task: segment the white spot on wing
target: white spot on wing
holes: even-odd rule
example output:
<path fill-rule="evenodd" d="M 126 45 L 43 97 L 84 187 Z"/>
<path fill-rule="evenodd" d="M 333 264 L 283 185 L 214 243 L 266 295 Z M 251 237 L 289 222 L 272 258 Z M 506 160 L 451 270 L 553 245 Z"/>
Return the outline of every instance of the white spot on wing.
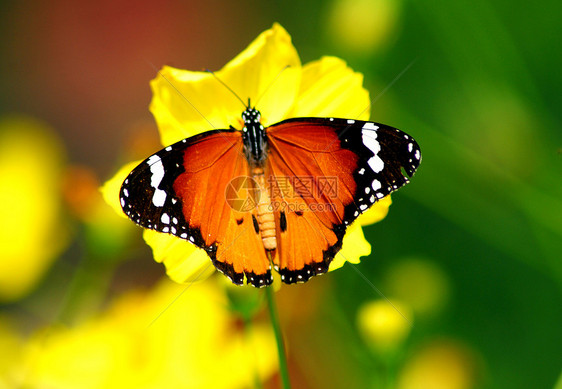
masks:
<path fill-rule="evenodd" d="M 364 128 L 362 131 L 362 140 L 364 145 L 375 155 L 377 155 L 380 150 L 380 145 L 378 141 L 377 140 L 377 133 L 376 131 L 372 131 Z"/>
<path fill-rule="evenodd" d="M 164 176 L 164 167 L 160 158 L 158 155 L 153 155 L 147 160 L 147 164 L 150 166 L 150 170 L 152 174 L 151 179 L 151 185 L 155 190 L 152 200 L 153 204 L 157 207 L 161 207 L 164 205 L 166 197 L 166 192 L 158 188 Z"/>
<path fill-rule="evenodd" d="M 170 223 L 170 219 L 168 214 L 167 213 L 163 213 L 161 216 L 161 222 L 165 224 L 169 224 Z"/>
<path fill-rule="evenodd" d="M 166 197 L 167 196 L 165 191 L 159 189 L 155 189 L 155 192 L 153 196 L 153 204 L 158 207 L 162 207 L 164 205 Z"/>
<path fill-rule="evenodd" d="M 375 155 L 368 160 L 368 163 L 372 170 L 376 173 L 378 173 L 382 171 L 384 167 L 384 163 L 381 158 L 376 155 Z"/>
<path fill-rule="evenodd" d="M 372 183 L 372 187 L 374 191 L 376 191 L 381 188 L 381 184 L 380 181 L 379 181 L 375 179 Z"/>
<path fill-rule="evenodd" d="M 355 122 L 355 120 L 349 119 L 347 121 L 348 124 L 354 124 Z"/>
<path fill-rule="evenodd" d="M 363 127 L 363 129 L 368 130 L 376 131 L 379 127 L 374 124 L 375 123 L 370 122 L 366 122 Z"/>

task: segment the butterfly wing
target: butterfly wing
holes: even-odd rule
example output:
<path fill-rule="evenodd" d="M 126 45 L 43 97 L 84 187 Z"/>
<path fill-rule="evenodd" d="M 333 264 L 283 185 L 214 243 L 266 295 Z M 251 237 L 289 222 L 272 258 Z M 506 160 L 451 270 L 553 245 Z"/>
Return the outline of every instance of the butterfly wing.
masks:
<path fill-rule="evenodd" d="M 244 181 L 249 175 L 249 167 L 244 155 L 241 132 L 233 130 L 214 130 L 185 139 L 163 149 L 145 160 L 131 172 L 121 187 L 120 196 L 121 206 L 130 219 L 143 227 L 170 234 L 189 241 L 207 252 L 216 268 L 225 274 L 236 284 L 243 284 L 245 275 L 254 286 L 265 286 L 272 282 L 270 267 L 259 233 L 255 231 L 252 212 L 248 212 L 238 199 L 227 199 L 229 193 L 236 195 L 240 190 L 244 196 L 252 192 L 252 180 Z M 250 195 L 246 200 L 253 200 Z"/>
<path fill-rule="evenodd" d="M 278 248 L 274 263 L 285 283 L 304 282 L 313 276 L 327 272 L 330 263 L 341 247 L 346 228 L 361 214 L 379 200 L 409 182 L 407 176 L 413 176 L 421 160 L 420 148 L 412 137 L 399 130 L 379 123 L 333 118 L 300 118 L 286 120 L 268 128 L 267 133 L 269 148 L 268 168 L 269 180 L 275 184 L 271 186 L 272 205 L 275 212 Z"/>

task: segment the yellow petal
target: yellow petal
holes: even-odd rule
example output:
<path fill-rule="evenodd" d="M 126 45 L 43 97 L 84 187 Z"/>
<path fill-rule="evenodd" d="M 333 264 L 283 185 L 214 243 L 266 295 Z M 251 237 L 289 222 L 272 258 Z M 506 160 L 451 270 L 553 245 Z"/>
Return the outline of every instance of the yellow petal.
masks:
<path fill-rule="evenodd" d="M 360 224 L 356 222 L 349 226 L 344 237 L 342 248 L 337 254 L 331 263 L 329 268 L 329 272 L 342 267 L 345 262 L 355 263 L 355 264 L 360 262 L 360 257 L 367 256 L 371 253 L 371 246 L 365 238 Z"/>
<path fill-rule="evenodd" d="M 354 72 L 343 60 L 335 57 L 324 57 L 319 60 L 311 62 L 302 67 L 302 79 L 299 93 L 289 117 L 303 117 L 307 116 L 324 117 L 338 117 L 362 120 L 368 120 L 370 112 L 369 92 L 362 86 L 363 78 L 362 74 Z"/>
<path fill-rule="evenodd" d="M 243 100 L 243 104 L 210 73 L 186 71 L 165 66 L 151 83 L 153 97 L 150 107 L 158 125 L 163 145 L 168 145 L 190 136 L 213 129 L 225 129 L 238 123 L 249 97 L 252 104 L 257 104 L 263 118 L 262 122 L 267 125 L 281 120 L 294 102 L 300 80 L 300 60 L 288 34 L 280 25 L 274 24 L 272 28 L 264 32 L 241 53 L 215 74 Z"/>
<path fill-rule="evenodd" d="M 378 201 L 366 212 L 359 216 L 356 222 L 363 226 L 366 226 L 380 221 L 386 217 L 388 213 L 390 205 L 392 204 L 391 196 L 389 195 Z"/>
<path fill-rule="evenodd" d="M 100 188 L 104 199 L 115 211 L 118 215 L 122 217 L 127 218 L 122 209 L 119 198 L 120 189 L 123 182 L 131 171 L 143 161 L 139 161 L 141 160 L 128 163 L 119 169 L 119 171 Z"/>
<path fill-rule="evenodd" d="M 231 61 L 217 74 L 243 99 L 251 98 L 251 102 L 262 113 L 262 123 L 267 126 L 282 120 L 293 104 L 298 91 L 301 80 L 301 63 L 297 52 L 291 42 L 291 37 L 283 27 L 276 23 L 271 28 L 261 33 L 247 48 Z"/>
<path fill-rule="evenodd" d="M 162 144 L 169 145 L 183 139 L 205 131 L 216 129 L 226 129 L 231 124 L 235 123 L 243 109 L 242 105 L 211 74 L 204 72 L 195 72 L 164 66 L 159 72 L 156 78 L 150 84 L 153 92 L 153 96 L 150 106 L 150 110 L 154 116 L 159 130 Z"/>
<path fill-rule="evenodd" d="M 356 264 L 360 262 L 360 257 L 367 256 L 371 254 L 371 245 L 365 238 L 361 227 L 375 223 L 381 220 L 387 215 L 391 200 L 389 195 L 376 203 L 366 212 L 360 216 L 351 226 L 349 226 L 344 237 L 341 251 L 336 256 L 330 265 L 330 271 L 340 268 L 346 262 L 354 263 Z"/>
<path fill-rule="evenodd" d="M 181 283 L 198 281 L 206 279 L 213 273 L 215 269 L 209 257 L 206 252 L 189 242 L 171 235 L 157 232 L 152 230 L 146 229 L 143 235 L 145 242 L 152 248 L 155 261 L 165 264 L 167 275 L 176 282 Z"/>

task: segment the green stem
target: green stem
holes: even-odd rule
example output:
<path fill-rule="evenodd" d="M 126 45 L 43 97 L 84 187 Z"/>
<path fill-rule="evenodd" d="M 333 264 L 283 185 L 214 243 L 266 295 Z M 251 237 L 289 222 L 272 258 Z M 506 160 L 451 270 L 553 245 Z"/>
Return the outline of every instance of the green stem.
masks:
<path fill-rule="evenodd" d="M 273 287 L 267 286 L 265 292 L 267 299 L 270 318 L 276 339 L 277 345 L 279 364 L 279 368 L 283 389 L 291 389 L 288 371 L 286 353 L 282 334 L 275 302 Z"/>

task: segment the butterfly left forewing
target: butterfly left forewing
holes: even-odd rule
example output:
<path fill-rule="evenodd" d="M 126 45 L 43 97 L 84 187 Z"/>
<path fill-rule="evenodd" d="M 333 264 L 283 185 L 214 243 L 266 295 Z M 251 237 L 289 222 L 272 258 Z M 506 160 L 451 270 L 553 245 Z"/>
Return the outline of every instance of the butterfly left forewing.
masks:
<path fill-rule="evenodd" d="M 347 226 L 376 202 L 408 182 L 403 170 L 409 176 L 413 175 L 421 159 L 419 147 L 413 138 L 401 131 L 378 123 L 332 118 L 299 118 L 287 120 L 270 127 L 268 131 L 270 175 L 273 181 L 284 180 L 288 196 L 272 196 L 272 204 L 293 204 L 293 208 L 299 208 L 301 212 L 295 212 L 289 209 L 282 215 L 277 211 L 279 246 L 277 264 L 285 283 L 304 282 L 314 275 L 325 273 L 332 259 L 340 249 Z M 304 179 L 310 182 L 312 191 L 305 191 L 304 197 L 297 189 Z"/>
<path fill-rule="evenodd" d="M 215 266 L 236 284 L 243 284 L 245 276 L 254 286 L 264 286 L 272 282 L 269 261 L 264 250 L 259 233 L 255 231 L 251 208 L 238 207 L 227 198 L 227 189 L 237 177 L 248 178 L 249 170 L 243 152 L 243 145 L 240 131 L 208 131 L 195 137 L 185 139 L 158 152 L 145 160 L 131 172 L 121 187 L 120 196 L 121 205 L 128 217 L 143 227 L 174 235 L 190 242 L 205 250 Z"/>

